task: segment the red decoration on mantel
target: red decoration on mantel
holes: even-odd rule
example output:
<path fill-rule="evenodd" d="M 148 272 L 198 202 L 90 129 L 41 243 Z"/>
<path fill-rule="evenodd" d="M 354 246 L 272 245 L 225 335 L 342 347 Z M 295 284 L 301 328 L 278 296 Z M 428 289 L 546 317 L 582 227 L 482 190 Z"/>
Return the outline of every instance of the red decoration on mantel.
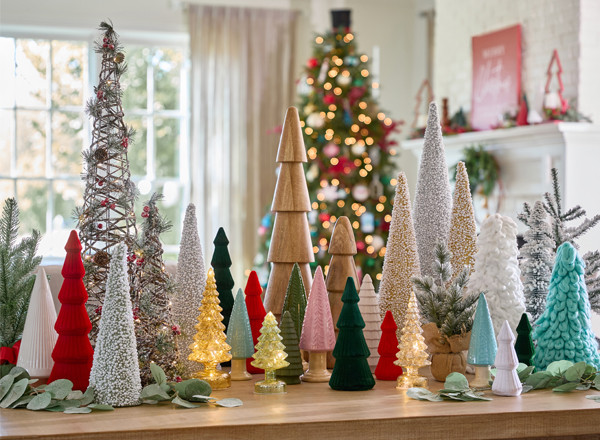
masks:
<path fill-rule="evenodd" d="M 552 110 L 560 108 L 561 113 L 565 113 L 569 108 L 568 101 L 563 97 L 564 87 L 562 79 L 562 67 L 557 49 L 554 49 L 546 74 L 547 76 L 547 81 L 545 86 L 544 109 Z M 554 64 L 557 66 L 556 75 L 559 87 L 557 92 L 550 92 L 550 88 L 553 75 L 552 69 Z"/>
<path fill-rule="evenodd" d="M 411 125 L 411 129 L 421 128 L 417 127 L 421 113 L 422 101 L 423 103 L 422 95 L 425 90 L 427 94 L 426 108 L 434 99 L 433 91 L 430 83 L 428 79 L 424 79 L 424 80 L 419 88 L 415 98 L 416 101 L 414 111 L 414 119 Z M 426 119 L 427 116 L 427 112 L 422 113 Z"/>
<path fill-rule="evenodd" d="M 249 318 L 254 345 L 257 344 L 261 326 L 266 315 L 263 303 L 261 299 L 262 289 L 256 272 L 252 271 L 250 274 L 244 291 L 246 296 L 245 300 Z M 261 374 L 265 371 L 251 365 L 252 358 L 246 358 L 246 368 L 249 373 L 256 374 Z"/>
<path fill-rule="evenodd" d="M 397 380 L 398 376 L 402 375 L 403 371 L 401 367 L 394 364 L 398 350 L 398 341 L 396 333 L 397 327 L 391 311 L 387 310 L 383 321 L 381 327 L 382 332 L 380 342 L 378 348 L 378 352 L 380 356 L 378 363 L 374 372 L 375 377 L 379 380 L 388 380 L 393 381 Z"/>

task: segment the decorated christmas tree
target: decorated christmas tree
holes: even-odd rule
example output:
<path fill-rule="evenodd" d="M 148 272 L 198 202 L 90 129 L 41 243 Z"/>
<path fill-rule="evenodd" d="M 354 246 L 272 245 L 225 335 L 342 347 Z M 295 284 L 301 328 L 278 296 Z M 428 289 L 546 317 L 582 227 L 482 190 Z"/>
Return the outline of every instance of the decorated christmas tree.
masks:
<path fill-rule="evenodd" d="M 146 203 L 141 214 L 143 219 L 142 224 L 141 237 L 137 240 L 135 255 L 138 268 L 132 301 L 134 309 L 135 326 L 142 382 L 145 386 L 153 381 L 150 365 L 153 361 L 164 370 L 168 378 L 173 379 L 181 373 L 180 369 L 177 364 L 179 358 L 174 338 L 180 331 L 173 323 L 171 315 L 170 300 L 174 293 L 174 285 L 166 269 L 162 258 L 163 250 L 160 235 L 170 229 L 171 225 L 159 212 L 156 204 L 163 196 L 155 192 Z M 134 258 L 130 255 L 129 260 Z"/>
<path fill-rule="evenodd" d="M 421 271 L 423 275 L 433 274 L 433 266 L 435 258 L 435 245 L 439 240 L 447 243 L 451 220 L 451 205 L 452 201 L 440 123 L 436 104 L 432 102 L 429 107 L 429 113 L 417 181 L 413 218 Z"/>
<path fill-rule="evenodd" d="M 514 346 L 515 337 L 510 328 L 509 322 L 505 320 L 498 335 L 498 347 L 497 354 L 495 359 L 496 373 L 492 387 L 492 392 L 497 395 L 506 396 L 517 396 L 521 394 L 522 389 L 522 385 L 517 373 L 518 361 Z"/>
<path fill-rule="evenodd" d="M 103 40 L 96 43 L 96 52 L 101 55 L 99 82 L 94 88 L 94 95 L 87 105 L 87 113 L 92 119 L 92 142 L 89 149 L 84 152 L 84 171 L 82 175 L 85 185 L 82 207 L 77 210 L 78 226 L 81 236 L 85 269 L 84 282 L 89 294 L 87 309 L 93 326 L 90 338 L 94 342 L 96 338 L 97 328 L 101 315 L 97 312 L 103 304 L 111 252 L 116 245 L 123 242 L 127 245 L 129 253 L 133 253 L 135 240 L 137 235 L 134 202 L 137 195 L 135 184 L 130 178 L 130 170 L 127 154 L 133 135 L 133 130 L 125 125 L 121 100 L 122 92 L 120 78 L 126 69 L 125 57 L 117 35 L 111 23 L 101 22 L 100 29 L 103 33 Z M 137 267 L 130 258 L 129 265 L 129 275 L 133 278 Z"/>
<path fill-rule="evenodd" d="M 229 241 L 222 226 L 218 231 L 216 236 L 213 242 L 215 247 L 211 262 L 214 272 L 219 299 L 223 312 L 222 314 L 225 327 L 225 331 L 227 331 L 229 321 L 233 306 L 234 300 L 232 290 L 234 286 L 234 282 L 230 270 L 232 263 L 229 253 L 228 248 Z"/>
<path fill-rule="evenodd" d="M 238 289 L 230 319 L 230 325 L 227 332 L 226 343 L 231 346 L 231 353 L 232 357 L 231 366 L 231 380 L 248 380 L 252 377 L 246 370 L 246 360 L 251 357 L 254 352 L 254 347 L 251 329 L 243 291 Z"/>
<path fill-rule="evenodd" d="M 183 377 L 190 378 L 196 370 L 198 364 L 188 359 L 190 353 L 189 348 L 193 341 L 196 313 L 200 305 L 206 277 L 204 258 L 198 232 L 195 205 L 189 204 L 186 210 L 183 226 L 177 267 L 176 284 L 171 300 L 172 304 L 171 309 L 174 324 L 178 326 L 180 334 L 175 337 Z"/>
<path fill-rule="evenodd" d="M 266 312 L 261 299 L 262 289 L 257 275 L 255 271 L 252 271 L 249 276 L 245 289 L 245 301 L 250 323 L 253 342 L 253 347 L 257 344 L 262 324 L 266 315 Z M 258 374 L 263 373 L 263 370 L 255 367 L 251 364 L 252 359 L 248 358 L 246 361 L 246 368 L 249 373 Z"/>
<path fill-rule="evenodd" d="M 207 275 L 206 285 L 199 310 L 198 322 L 195 327 L 197 331 L 192 344 L 189 348 L 191 349 L 190 360 L 203 364 L 204 368 L 196 373 L 195 377 L 209 383 L 213 389 L 225 389 L 231 386 L 229 373 L 217 370 L 217 364 L 231 360 L 232 356 L 229 352 L 231 348 L 226 342 L 225 327 L 223 323 L 222 309 L 219 304 L 219 296 L 217 292 L 214 271 L 210 269 Z"/>
<path fill-rule="evenodd" d="M 387 310 L 391 311 L 399 328 L 404 326 L 404 316 L 412 289 L 411 277 L 421 275 L 419 260 L 419 255 L 417 249 L 414 229 L 412 219 L 409 190 L 405 174 L 401 172 L 398 177 L 390 228 L 383 268 L 383 275 L 379 291 L 380 311 L 383 317 Z"/>
<path fill-rule="evenodd" d="M 397 380 L 402 373 L 402 368 L 394 363 L 397 358 L 398 346 L 398 339 L 396 334 L 397 326 L 394 320 L 392 312 L 388 310 L 381 325 L 381 339 L 377 350 L 380 356 L 374 374 L 378 380 Z"/>
<path fill-rule="evenodd" d="M 476 246 L 477 236 L 476 225 L 468 175 L 464 162 L 459 161 L 456 170 L 456 182 L 454 192 L 451 217 L 451 222 L 448 240 L 448 247 L 452 255 L 451 263 L 453 268 L 457 272 L 467 265 L 472 271 L 474 267 L 474 258 L 477 250 Z"/>
<path fill-rule="evenodd" d="M 379 355 L 377 351 L 381 336 L 381 319 L 378 298 L 376 293 L 370 276 L 368 274 L 364 276 L 359 293 L 359 310 L 365 322 L 365 327 L 363 331 L 367 345 L 371 353 L 368 360 L 372 372 L 375 368 L 379 360 Z"/>
<path fill-rule="evenodd" d="M 293 322 L 296 335 L 301 335 L 302 331 L 302 326 L 304 319 L 307 302 L 305 290 L 300 271 L 299 266 L 294 264 L 287 288 L 282 313 L 288 311 Z M 283 329 L 283 320 L 282 322 L 282 331 Z"/>
<path fill-rule="evenodd" d="M 558 248 L 546 303 L 546 309 L 537 321 L 532 337 L 537 343 L 534 359 L 536 369 L 543 370 L 553 361 L 568 360 L 575 362 L 583 361 L 600 369 L 600 357 L 598 351 L 598 346 L 590 322 L 590 307 L 584 279 L 584 263 L 574 247 L 567 241 Z"/>
<path fill-rule="evenodd" d="M 88 297 L 83 281 L 85 271 L 81 256 L 82 247 L 76 231 L 72 231 L 65 247 L 66 255 L 61 273 L 64 279 L 58 297 L 62 305 L 55 324 L 55 329 L 59 335 L 52 354 L 54 365 L 47 383 L 60 379 L 69 379 L 73 384 L 73 389 L 84 391 L 88 388 L 90 371 L 92 366 L 93 352 L 88 335 L 91 329 L 91 324 L 86 309 L 85 304 Z"/>
<path fill-rule="evenodd" d="M 515 344 L 515 349 L 519 362 L 529 366 L 533 365 L 533 359 L 535 352 L 535 350 L 532 338 L 532 327 L 529 321 L 527 313 L 523 313 L 520 321 L 517 327 L 517 336 Z"/>
<path fill-rule="evenodd" d="M 484 387 L 488 386 L 491 379 L 490 372 L 490 366 L 494 364 L 497 351 L 497 344 L 492 321 L 489 312 L 486 299 L 484 294 L 480 293 L 474 317 L 467 359 L 468 363 L 475 366 L 475 378 L 469 383 L 474 387 Z"/>
<path fill-rule="evenodd" d="M 95 393 L 95 401 L 100 404 L 122 407 L 140 404 L 141 383 L 131 301 L 127 269 L 127 249 L 124 243 L 115 246 L 111 259 L 104 303 L 100 321 L 90 376 L 90 386 L 94 387 Z"/>
<path fill-rule="evenodd" d="M 336 362 L 329 383 L 330 387 L 335 390 L 352 391 L 361 391 L 373 388 L 375 382 L 367 361 L 370 354 L 362 330 L 365 326 L 358 307 L 359 298 L 353 277 L 348 277 L 342 298 L 343 306 L 337 324 L 339 332 L 333 353 Z"/>
<path fill-rule="evenodd" d="M 298 338 L 296 334 L 294 322 L 289 311 L 284 311 L 281 322 L 281 327 L 282 343 L 285 347 L 285 352 L 287 355 L 286 360 L 289 364 L 288 366 L 281 368 L 276 371 L 276 377 L 282 380 L 288 385 L 299 384 L 301 383 L 300 376 L 304 373 Z"/>
<path fill-rule="evenodd" d="M 285 360 L 288 356 L 285 351 L 285 347 L 281 341 L 280 330 L 277 326 L 277 322 L 272 312 L 268 312 L 265 317 L 263 324 L 260 330 L 260 335 L 258 338 L 258 342 L 255 347 L 256 351 L 253 355 L 252 365 L 257 368 L 264 369 L 265 373 L 265 380 L 255 383 L 255 392 L 262 394 L 281 393 L 286 391 L 285 382 L 276 379 L 276 370 L 289 366 L 289 363 Z"/>

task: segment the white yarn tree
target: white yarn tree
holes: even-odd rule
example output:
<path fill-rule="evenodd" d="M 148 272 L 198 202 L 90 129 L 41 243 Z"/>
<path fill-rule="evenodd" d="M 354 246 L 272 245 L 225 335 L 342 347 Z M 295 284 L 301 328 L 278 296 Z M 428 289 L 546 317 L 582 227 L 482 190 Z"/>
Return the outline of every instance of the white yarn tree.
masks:
<path fill-rule="evenodd" d="M 206 281 L 206 272 L 202 248 L 198 232 L 195 205 L 191 203 L 187 207 L 183 225 L 181 243 L 177 269 L 175 295 L 171 298 L 172 306 L 172 315 L 174 323 L 179 326 L 181 334 L 176 337 L 176 341 L 179 350 L 180 360 L 184 370 L 184 376 L 190 378 L 198 369 L 198 363 L 189 360 L 188 356 L 191 352 L 189 346 L 194 342 L 193 338 L 196 333 L 195 326 L 204 288 Z"/>
<path fill-rule="evenodd" d="M 473 294 L 485 293 L 495 331 L 498 335 L 505 320 L 509 322 L 511 329 L 514 333 L 522 314 L 525 310 L 525 304 L 519 266 L 517 258 L 518 253 L 516 237 L 517 227 L 515 223 L 510 217 L 494 214 L 486 219 L 482 224 L 480 233 L 477 242 L 478 251 L 475 257 L 475 268 L 467 287 L 468 293 Z"/>
<path fill-rule="evenodd" d="M 140 372 L 137 351 L 132 309 L 132 304 L 130 299 L 126 257 L 127 249 L 125 243 L 119 243 L 112 254 L 106 287 L 106 291 L 95 349 L 89 384 L 95 388 L 95 399 L 97 403 L 121 407 L 139 404 L 141 388 Z"/>
<path fill-rule="evenodd" d="M 378 299 L 370 275 L 366 274 L 363 278 L 359 293 L 359 309 L 365 323 L 363 334 L 368 347 L 371 353 L 368 360 L 371 371 L 375 369 L 379 360 L 378 347 L 381 336 L 381 319 Z"/>
<path fill-rule="evenodd" d="M 413 216 L 421 271 L 423 276 L 434 274 L 433 265 L 435 261 L 435 248 L 436 242 L 441 241 L 447 243 L 451 220 L 451 208 L 452 200 L 447 167 L 440 123 L 436 104 L 432 102 L 429 107 L 429 114 L 424 139 L 424 145 L 418 174 L 415 198 L 415 204 Z M 402 329 L 402 323 L 398 321 L 398 327 Z"/>
<path fill-rule="evenodd" d="M 554 257 L 553 250 L 554 242 L 551 238 L 550 226 L 547 220 L 547 214 L 541 201 L 537 201 L 528 217 L 528 229 L 524 234 L 525 243 L 520 251 L 522 257 L 521 266 L 524 282 L 524 293 L 526 301 L 526 311 L 530 314 L 532 322 L 535 322 L 545 309 L 546 299 L 549 289 Z"/>

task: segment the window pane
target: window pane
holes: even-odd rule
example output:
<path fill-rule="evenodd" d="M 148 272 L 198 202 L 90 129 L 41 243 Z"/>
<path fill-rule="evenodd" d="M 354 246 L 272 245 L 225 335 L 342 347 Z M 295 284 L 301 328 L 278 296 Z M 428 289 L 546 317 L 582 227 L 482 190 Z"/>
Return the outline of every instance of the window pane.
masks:
<path fill-rule="evenodd" d="M 15 197 L 14 186 L 14 182 L 13 180 L 5 179 L 0 179 L 0 202 L 4 203 L 5 200 L 10 197 Z"/>
<path fill-rule="evenodd" d="M 6 176 L 10 174 L 11 154 L 11 146 L 13 141 L 14 119 L 14 111 L 10 110 L 0 110 L 0 174 Z"/>
<path fill-rule="evenodd" d="M 128 67 L 126 72 L 121 78 L 121 83 L 125 90 L 122 100 L 123 105 L 125 109 L 147 109 L 147 80 L 148 60 L 150 49 L 146 48 L 142 48 L 130 47 L 125 55 L 125 61 Z"/>
<path fill-rule="evenodd" d="M 75 207 L 83 205 L 82 184 L 78 181 L 64 181 L 58 180 L 53 183 L 54 203 L 54 216 L 52 220 L 53 230 L 72 229 L 76 227 L 76 221 L 73 217 L 73 211 Z"/>
<path fill-rule="evenodd" d="M 74 175 L 79 175 L 82 170 L 82 158 L 81 154 L 86 143 L 83 121 L 83 115 L 76 113 L 66 113 L 55 111 L 52 117 L 52 152 L 54 175 L 61 175 L 67 174 Z"/>
<path fill-rule="evenodd" d="M 181 237 L 180 227 L 181 221 L 182 190 L 178 181 L 170 181 L 158 186 L 157 191 L 161 192 L 165 198 L 158 204 L 160 213 L 168 219 L 173 225 L 172 229 L 160 236 L 163 243 L 169 245 L 178 245 Z"/>
<path fill-rule="evenodd" d="M 180 124 L 179 119 L 155 118 L 155 130 L 156 166 L 156 177 L 177 177 L 179 174 L 179 153 Z"/>
<path fill-rule="evenodd" d="M 84 80 L 87 76 L 87 45 L 84 43 L 80 43 L 60 41 L 53 41 L 52 46 L 53 68 L 52 77 L 53 96 L 53 106 L 82 106 L 84 102 Z"/>
<path fill-rule="evenodd" d="M 48 81 L 46 77 L 50 46 L 47 41 L 27 40 L 19 39 L 17 42 L 16 54 L 17 68 L 16 100 L 18 106 L 46 106 L 48 89 Z"/>
<path fill-rule="evenodd" d="M 21 222 L 21 234 L 29 234 L 32 229 L 36 229 L 42 232 L 46 232 L 46 219 L 48 186 L 46 181 L 17 181 L 17 198 L 21 214 L 20 218 Z"/>
<path fill-rule="evenodd" d="M 0 38 L 0 58 L 2 61 L 0 64 L 0 84 L 2 84 L 2 91 L 0 94 L 0 107 L 10 107 L 14 106 L 15 92 L 15 54 L 14 39 L 10 38 Z"/>
<path fill-rule="evenodd" d="M 132 175 L 139 176 L 146 176 L 147 144 L 147 123 L 146 118 L 126 118 L 126 124 L 134 128 L 136 133 L 133 142 L 130 142 L 127 153 L 130 164 L 130 170 Z"/>
<path fill-rule="evenodd" d="M 179 109 L 180 103 L 180 90 L 181 82 L 180 78 L 183 59 L 183 54 L 181 50 L 165 48 L 155 50 L 153 58 L 155 91 L 154 100 L 154 110 L 170 109 L 169 110 Z"/>
<path fill-rule="evenodd" d="M 46 124 L 47 112 L 41 111 L 23 111 L 17 110 L 17 171 L 19 176 L 45 176 L 45 155 L 46 133 Z"/>

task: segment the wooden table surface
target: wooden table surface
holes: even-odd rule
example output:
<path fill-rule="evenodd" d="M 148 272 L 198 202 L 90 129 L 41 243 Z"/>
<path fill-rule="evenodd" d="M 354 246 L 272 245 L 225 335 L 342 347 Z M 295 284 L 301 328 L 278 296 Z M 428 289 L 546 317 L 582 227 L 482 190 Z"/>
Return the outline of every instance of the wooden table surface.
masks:
<path fill-rule="evenodd" d="M 565 394 L 559 394 L 548 391 L 536 391 L 514 398 L 494 396 L 491 402 L 425 402 L 408 399 L 403 392 L 395 389 L 395 382 L 378 381 L 374 389 L 366 392 L 343 392 L 331 390 L 326 383 L 305 383 L 288 387 L 288 393 L 284 395 L 254 395 L 253 381 L 234 382 L 229 390 L 212 392 L 214 397 L 236 397 L 243 400 L 244 406 L 236 408 L 203 407 L 196 409 L 180 409 L 173 406 L 158 406 L 146 405 L 107 412 L 96 411 L 90 414 L 72 415 L 42 411 L 0 409 L 0 439 L 125 439 L 163 440 L 212 439 L 351 439 L 365 437 L 369 439 L 455 439 L 546 438 L 600 438 L 600 404 L 584 397 L 597 391 L 582 391 Z M 432 389 L 441 387 L 440 383 L 431 381 Z"/>

